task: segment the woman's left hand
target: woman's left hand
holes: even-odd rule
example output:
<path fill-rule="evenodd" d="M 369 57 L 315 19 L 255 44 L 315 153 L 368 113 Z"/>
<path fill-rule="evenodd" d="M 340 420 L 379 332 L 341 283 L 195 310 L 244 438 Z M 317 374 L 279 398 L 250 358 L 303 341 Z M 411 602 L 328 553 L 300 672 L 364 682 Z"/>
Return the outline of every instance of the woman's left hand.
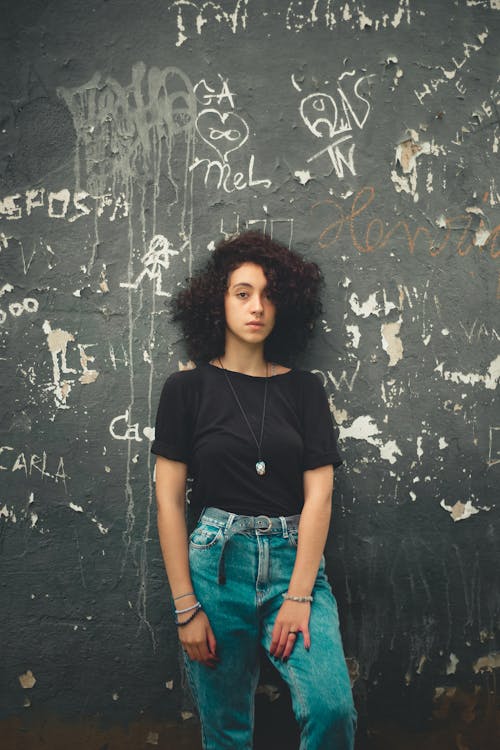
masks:
<path fill-rule="evenodd" d="M 287 659 L 290 655 L 300 634 L 302 635 L 304 647 L 309 651 L 310 645 L 309 623 L 311 607 L 310 603 L 295 602 L 290 600 L 285 600 L 280 608 L 273 629 L 270 650 L 270 655 L 283 660 Z"/>

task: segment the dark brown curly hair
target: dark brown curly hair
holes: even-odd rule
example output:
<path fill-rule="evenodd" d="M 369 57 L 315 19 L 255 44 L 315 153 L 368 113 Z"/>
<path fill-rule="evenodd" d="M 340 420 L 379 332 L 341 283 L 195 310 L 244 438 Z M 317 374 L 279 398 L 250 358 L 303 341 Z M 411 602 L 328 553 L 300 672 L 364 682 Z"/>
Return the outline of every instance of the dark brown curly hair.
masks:
<path fill-rule="evenodd" d="M 258 231 L 247 231 L 219 242 L 209 259 L 200 271 L 186 281 L 186 287 L 180 291 L 171 303 L 172 319 L 181 324 L 189 357 L 196 363 L 207 362 L 224 354 L 225 344 L 225 327 L 224 300 L 230 273 L 247 261 L 262 267 L 268 282 L 270 297 L 276 307 L 276 321 L 273 330 L 265 342 L 264 351 L 267 360 L 291 365 L 295 357 L 305 349 L 322 309 L 320 294 L 324 281 L 317 263 L 307 261 L 295 252 Z"/>

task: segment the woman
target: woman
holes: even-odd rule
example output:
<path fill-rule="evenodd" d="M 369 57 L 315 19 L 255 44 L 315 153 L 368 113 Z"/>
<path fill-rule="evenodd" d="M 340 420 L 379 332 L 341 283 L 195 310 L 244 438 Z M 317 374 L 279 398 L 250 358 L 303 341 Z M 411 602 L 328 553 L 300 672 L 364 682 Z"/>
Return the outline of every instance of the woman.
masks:
<path fill-rule="evenodd" d="M 290 687 L 294 711 L 301 730 L 301 750 L 352 750 L 356 717 L 340 636 L 336 603 L 325 575 L 323 552 L 329 526 L 334 467 L 341 464 L 325 392 L 316 374 L 286 366 L 305 346 L 321 309 L 319 295 L 322 279 L 318 267 L 261 233 L 247 232 L 219 243 L 203 270 L 192 278 L 174 301 L 174 319 L 182 325 L 189 352 L 198 367 L 172 374 L 166 381 L 160 399 L 152 450 L 156 455 L 156 488 L 159 534 L 189 680 L 199 710 L 204 750 L 240 750 L 252 747 L 254 695 L 258 677 L 260 643 Z M 186 479 L 194 478 L 189 501 L 201 516 L 188 541 L 185 517 Z"/>

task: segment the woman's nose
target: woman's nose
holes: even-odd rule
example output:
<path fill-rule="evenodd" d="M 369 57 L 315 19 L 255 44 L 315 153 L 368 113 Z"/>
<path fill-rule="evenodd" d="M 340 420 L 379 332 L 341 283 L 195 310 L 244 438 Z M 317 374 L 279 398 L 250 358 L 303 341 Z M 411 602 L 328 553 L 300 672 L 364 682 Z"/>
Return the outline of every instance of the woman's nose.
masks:
<path fill-rule="evenodd" d="M 260 296 L 259 295 L 255 295 L 253 299 L 253 312 L 262 313 L 263 311 L 263 302 Z"/>

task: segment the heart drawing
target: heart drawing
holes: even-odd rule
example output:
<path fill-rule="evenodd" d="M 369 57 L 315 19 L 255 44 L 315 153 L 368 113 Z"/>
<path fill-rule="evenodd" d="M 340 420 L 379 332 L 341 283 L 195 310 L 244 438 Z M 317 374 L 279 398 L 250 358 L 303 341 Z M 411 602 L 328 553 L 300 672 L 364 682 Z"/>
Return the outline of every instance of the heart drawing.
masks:
<path fill-rule="evenodd" d="M 223 162 L 227 162 L 227 158 L 228 154 L 240 148 L 247 141 L 249 134 L 249 128 L 243 118 L 233 112 L 221 113 L 214 109 L 205 109 L 198 115 L 196 123 L 196 129 L 202 140 L 210 146 L 216 151 Z"/>

